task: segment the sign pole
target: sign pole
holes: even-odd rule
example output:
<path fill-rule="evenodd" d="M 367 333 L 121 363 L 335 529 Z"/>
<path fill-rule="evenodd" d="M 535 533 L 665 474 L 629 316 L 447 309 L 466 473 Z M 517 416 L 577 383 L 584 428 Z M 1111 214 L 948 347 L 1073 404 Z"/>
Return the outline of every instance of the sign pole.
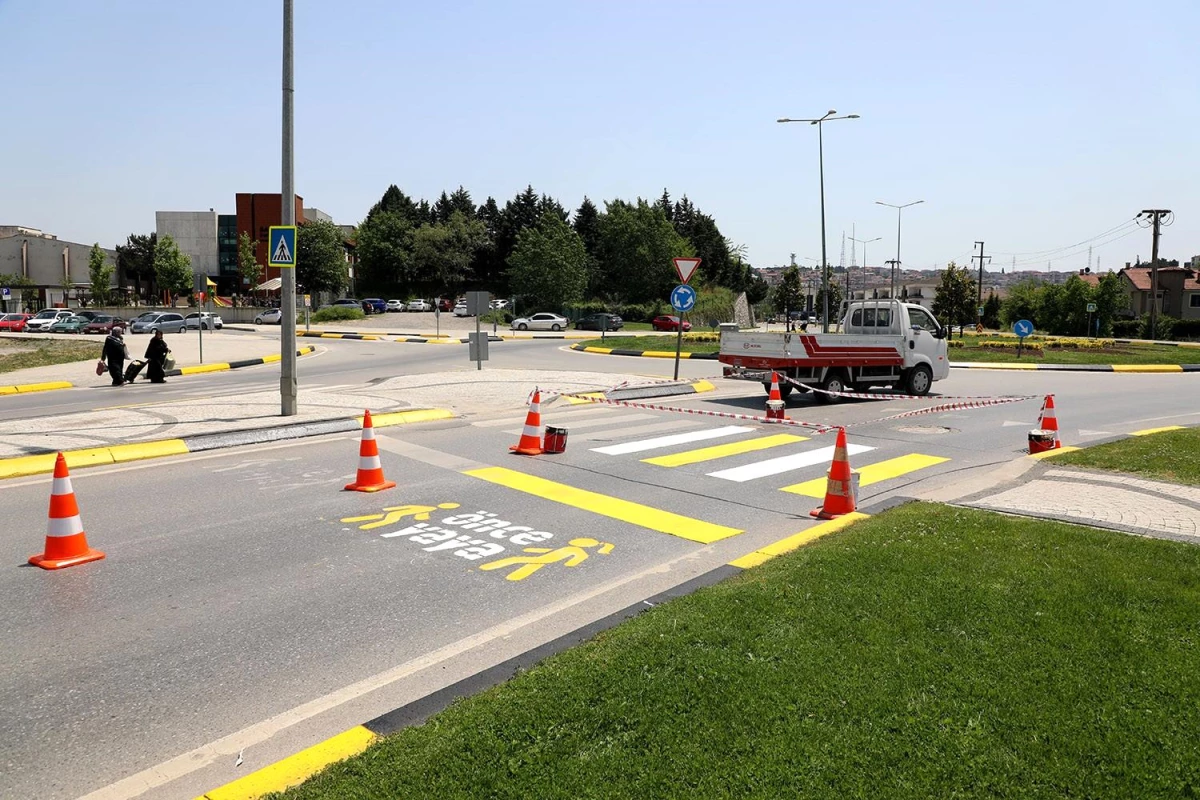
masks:
<path fill-rule="evenodd" d="M 675 358 L 674 373 L 674 380 L 679 380 L 679 371 L 681 351 L 681 347 L 683 328 L 683 319 L 682 314 L 680 314 L 677 332 L 677 342 Z"/>
<path fill-rule="evenodd" d="M 681 349 L 684 320 L 683 314 L 694 307 L 696 300 L 696 292 L 688 283 L 701 263 L 701 258 L 677 257 L 672 259 L 676 272 L 682 283 L 672 291 L 669 299 L 673 308 L 678 314 L 677 338 L 674 371 L 674 380 L 679 380 L 679 369 L 681 357 Z"/>
<path fill-rule="evenodd" d="M 293 0 L 284 0 L 283 5 L 282 108 L 282 147 L 281 226 L 295 226 L 294 143 L 293 127 L 294 108 Z M 295 268 L 283 268 L 281 286 L 281 369 L 280 382 L 281 416 L 297 415 L 297 390 Z"/>

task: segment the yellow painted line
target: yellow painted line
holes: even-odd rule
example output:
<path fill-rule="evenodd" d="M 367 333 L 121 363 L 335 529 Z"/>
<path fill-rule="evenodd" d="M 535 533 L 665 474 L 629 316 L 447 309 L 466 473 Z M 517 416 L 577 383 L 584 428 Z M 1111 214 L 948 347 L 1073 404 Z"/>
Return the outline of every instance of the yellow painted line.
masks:
<path fill-rule="evenodd" d="M 181 375 L 190 375 L 223 371 L 231 369 L 229 363 L 216 363 L 210 364 L 181 367 Z"/>
<path fill-rule="evenodd" d="M 1153 428 L 1136 431 L 1131 433 L 1132 436 L 1145 436 L 1163 432 L 1167 432 L 1177 430 L 1183 430 L 1185 426 L 1164 426 L 1166 427 Z"/>
<path fill-rule="evenodd" d="M 372 425 L 376 428 L 430 421 L 452 419 L 456 416 L 451 410 L 433 408 L 435 409 L 418 409 L 372 415 Z M 359 424 L 363 424 L 363 417 L 357 418 Z"/>
<path fill-rule="evenodd" d="M 1034 454 L 1028 454 L 1027 457 L 1039 460 L 1053 457 L 1060 454 L 1079 450 L 1081 448 L 1070 446 L 1063 446 L 1063 447 Z"/>
<path fill-rule="evenodd" d="M 830 534 L 840 530 L 860 520 L 868 518 L 870 515 L 855 512 L 815 525 L 805 531 L 788 537 L 732 561 L 728 565 L 743 568 L 751 568 L 780 555 L 790 552 Z"/>
<path fill-rule="evenodd" d="M 605 399 L 604 392 L 591 392 L 574 395 L 565 395 L 563 396 L 570 405 L 587 404 L 591 404 L 587 398 L 600 399 Z"/>
<path fill-rule="evenodd" d="M 5 395 L 16 394 L 18 390 L 16 386 L 0 386 L 0 395 Z"/>
<path fill-rule="evenodd" d="M 165 440 L 118 445 L 108 448 L 114 463 L 185 454 L 190 452 L 185 442 L 181 439 L 169 439 Z"/>
<path fill-rule="evenodd" d="M 166 456 L 187 454 L 189 450 L 183 440 L 179 439 L 164 440 L 103 447 L 63 451 L 69 468 L 74 469 Z M 57 456 L 56 452 L 37 455 L 0 459 L 0 479 L 21 477 L 52 472 Z"/>
<path fill-rule="evenodd" d="M 762 450 L 808 440 L 808 437 L 791 434 L 777 434 L 752 439 L 701 448 L 668 455 L 642 459 L 643 463 L 667 467 L 674 467 L 708 461 L 729 456 Z"/>
<path fill-rule="evenodd" d="M 951 460 L 944 457 L 937 457 L 920 454 L 910 454 L 858 468 L 860 486 L 866 486 L 901 476 L 914 471 L 936 465 Z M 827 482 L 827 478 L 819 478 L 784 487 L 780 491 L 816 498 L 824 498 Z"/>
<path fill-rule="evenodd" d="M 1184 371 L 1180 365 L 1163 364 L 1143 365 L 1124 365 L 1116 364 L 1111 366 L 1114 372 L 1134 373 L 1138 372 L 1149 373 L 1175 373 Z"/>
<path fill-rule="evenodd" d="M 710 523 L 613 497 L 585 490 L 500 467 L 488 467 L 464 472 L 464 474 L 538 497 L 663 533 L 706 544 L 740 534 L 742 530 Z"/>
<path fill-rule="evenodd" d="M 674 351 L 656 351 L 648 350 L 642 352 L 642 357 L 655 358 L 675 358 L 675 354 Z"/>
<path fill-rule="evenodd" d="M 13 387 L 17 393 L 27 393 L 72 388 L 73 384 L 66 382 L 45 382 L 39 383 L 20 385 Z"/>
<path fill-rule="evenodd" d="M 332 764 L 362 753 L 379 737 L 364 726 L 357 726 L 327 740 L 202 795 L 200 800 L 251 800 L 295 786 Z"/>
<path fill-rule="evenodd" d="M 601 354 L 611 354 L 613 349 L 614 348 L 608 348 L 589 346 L 582 348 L 585 352 Z"/>
<path fill-rule="evenodd" d="M 693 388 L 696 392 L 700 392 L 715 391 L 716 388 L 714 384 L 706 380 L 701 380 L 691 384 Z"/>

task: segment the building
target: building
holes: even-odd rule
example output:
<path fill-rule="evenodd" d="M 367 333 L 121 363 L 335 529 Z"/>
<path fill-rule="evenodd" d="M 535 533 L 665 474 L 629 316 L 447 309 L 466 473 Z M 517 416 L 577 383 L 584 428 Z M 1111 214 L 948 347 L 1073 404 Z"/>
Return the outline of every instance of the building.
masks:
<path fill-rule="evenodd" d="M 244 233 L 249 235 L 256 243 L 256 256 L 258 261 L 264 268 L 262 283 L 281 276 L 280 269 L 267 267 L 268 259 L 268 239 L 270 227 L 282 225 L 282 195 L 278 193 L 263 194 L 253 193 L 237 193 L 235 197 L 236 207 L 237 231 L 239 237 Z M 295 195 L 295 216 L 297 224 L 302 224 L 306 219 L 301 196 Z M 240 291 L 248 291 L 253 287 L 243 286 Z"/>
<path fill-rule="evenodd" d="M 34 228 L 13 225 L 0 227 L 0 276 L 9 276 L 12 280 L 26 283 L 29 291 L 20 293 L 10 291 L 10 300 L 5 311 L 18 310 L 26 305 L 36 309 L 53 306 L 81 305 L 89 301 L 91 290 L 89 261 L 92 245 L 63 241 L 56 236 Z M 114 249 L 102 248 L 107 260 L 114 268 L 112 287 L 116 287 L 116 254 Z"/>
<path fill-rule="evenodd" d="M 156 235 L 160 242 L 168 235 L 174 240 L 180 250 L 190 257 L 193 273 L 216 277 L 219 273 L 219 256 L 217 236 L 218 230 L 218 215 L 212 208 L 205 212 L 173 211 L 156 211 Z"/>
<path fill-rule="evenodd" d="M 1197 270 L 1186 267 L 1176 266 L 1178 262 L 1167 262 L 1175 265 L 1158 267 L 1158 280 L 1157 305 L 1160 314 L 1178 319 L 1200 319 L 1200 281 Z M 1132 266 L 1128 265 L 1119 272 L 1129 296 L 1129 311 L 1135 318 L 1149 313 L 1151 306 L 1152 277 L 1150 267 L 1141 265 Z"/>

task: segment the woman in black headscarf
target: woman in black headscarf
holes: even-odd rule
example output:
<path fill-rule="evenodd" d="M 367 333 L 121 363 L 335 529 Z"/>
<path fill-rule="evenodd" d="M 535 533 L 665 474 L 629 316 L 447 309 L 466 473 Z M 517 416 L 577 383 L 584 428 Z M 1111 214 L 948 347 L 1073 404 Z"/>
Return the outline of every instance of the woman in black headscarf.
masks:
<path fill-rule="evenodd" d="M 166 358 L 170 351 L 165 341 L 161 330 L 155 330 L 145 352 L 145 357 L 148 363 L 148 377 L 152 383 L 165 383 L 164 364 Z"/>
<path fill-rule="evenodd" d="M 119 386 L 125 384 L 124 373 L 124 363 L 129 356 L 127 348 L 123 338 L 122 328 L 114 326 L 105 340 L 103 348 L 103 357 L 108 366 L 108 370 L 112 378 L 112 385 Z"/>

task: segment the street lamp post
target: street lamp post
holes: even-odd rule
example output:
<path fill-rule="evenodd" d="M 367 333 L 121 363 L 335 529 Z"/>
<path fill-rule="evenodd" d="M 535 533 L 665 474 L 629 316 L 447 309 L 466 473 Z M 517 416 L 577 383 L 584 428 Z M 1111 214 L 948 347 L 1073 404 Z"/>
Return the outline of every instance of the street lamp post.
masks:
<path fill-rule="evenodd" d="M 900 251 L 901 212 L 905 208 L 925 202 L 922 200 L 919 200 L 901 205 L 897 205 L 875 200 L 877 204 L 897 209 L 897 249 L 895 262 L 892 268 L 890 296 L 895 299 L 895 292 L 896 274 L 901 262 Z"/>
<path fill-rule="evenodd" d="M 823 171 L 823 122 L 839 119 L 856 119 L 860 116 L 855 114 L 836 116 L 836 110 L 830 110 L 820 118 L 806 119 L 781 118 L 776 121 L 780 123 L 803 122 L 818 126 L 820 189 L 821 224 L 822 260 L 822 284 L 823 306 L 822 320 L 823 332 L 827 333 L 829 328 L 829 270 L 826 243 L 825 205 Z"/>
<path fill-rule="evenodd" d="M 863 245 L 863 262 L 861 266 L 864 272 L 864 278 L 863 282 L 864 290 L 864 299 L 866 299 L 865 292 L 866 287 L 865 274 L 865 270 L 868 266 L 867 251 L 867 245 L 874 242 L 880 241 L 882 237 L 877 237 L 867 240 L 859 239 L 851 237 L 852 241 Z M 849 270 L 847 270 L 846 282 L 847 294 L 847 300 L 852 299 L 851 294 L 851 289 L 849 277 Z"/>

